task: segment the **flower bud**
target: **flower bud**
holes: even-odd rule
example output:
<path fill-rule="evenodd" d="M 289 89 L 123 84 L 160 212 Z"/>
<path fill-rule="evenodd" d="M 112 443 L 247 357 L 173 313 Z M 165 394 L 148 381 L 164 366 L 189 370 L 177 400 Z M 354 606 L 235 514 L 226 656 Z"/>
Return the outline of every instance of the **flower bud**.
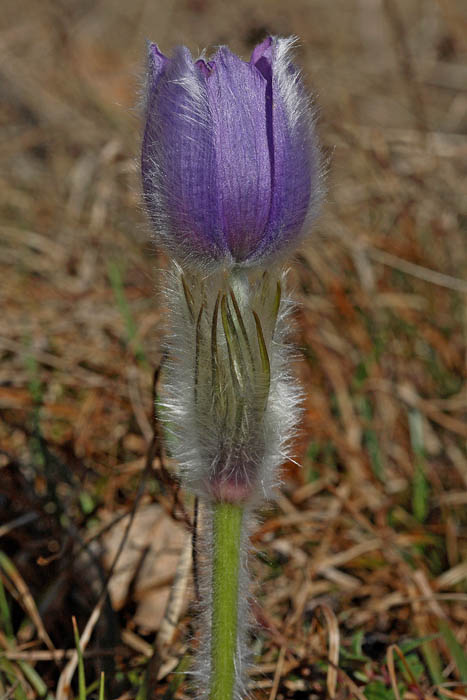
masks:
<path fill-rule="evenodd" d="M 220 47 L 211 60 L 193 60 L 188 48 L 178 47 L 170 59 L 164 56 L 155 44 L 149 44 L 146 120 L 142 152 L 142 177 L 145 204 L 156 235 L 168 252 L 184 266 L 213 270 L 227 267 L 260 265 L 279 257 L 295 247 L 316 213 L 320 199 L 320 159 L 313 122 L 313 111 L 300 77 L 289 56 L 292 40 L 270 37 L 254 49 L 249 62 L 244 62 L 225 47 Z"/>

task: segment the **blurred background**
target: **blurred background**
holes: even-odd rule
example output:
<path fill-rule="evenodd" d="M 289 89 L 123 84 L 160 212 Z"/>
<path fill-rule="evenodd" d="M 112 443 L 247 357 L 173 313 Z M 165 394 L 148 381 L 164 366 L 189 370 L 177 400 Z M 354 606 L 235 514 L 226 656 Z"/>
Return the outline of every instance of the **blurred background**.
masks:
<path fill-rule="evenodd" d="M 307 394 L 304 419 L 293 462 L 284 466 L 284 485 L 275 502 L 264 509 L 254 540 L 253 572 L 257 629 L 251 685 L 252 698 L 365 698 L 369 700 L 467 697 L 467 497 L 465 351 L 467 168 L 467 4 L 461 0 L 280 0 L 223 2 L 211 0 L 2 0 L 0 23 L 0 698 L 78 697 L 73 615 L 82 638 L 88 697 L 92 697 L 104 669 L 106 698 L 136 697 L 149 658 L 155 698 L 193 697 L 184 675 L 193 624 L 191 549 L 193 502 L 177 488 L 170 458 L 163 452 L 153 411 L 164 332 L 164 309 L 156 291 L 165 260 L 152 246 L 141 203 L 138 164 L 141 134 L 140 95 L 144 81 L 145 39 L 155 40 L 166 54 L 179 43 L 196 53 L 226 42 L 245 59 L 266 34 L 298 35 L 297 60 L 319 107 L 319 127 L 328 169 L 326 205 L 311 237 L 290 265 L 289 279 L 297 304 L 295 319 L 296 369 Z"/>

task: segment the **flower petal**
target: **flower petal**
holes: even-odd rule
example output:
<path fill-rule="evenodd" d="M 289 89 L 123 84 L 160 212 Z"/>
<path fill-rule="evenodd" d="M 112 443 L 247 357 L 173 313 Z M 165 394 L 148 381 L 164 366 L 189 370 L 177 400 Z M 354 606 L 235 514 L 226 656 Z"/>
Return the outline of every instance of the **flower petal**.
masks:
<path fill-rule="evenodd" d="M 195 65 L 187 48 L 179 47 L 168 63 L 156 87 L 156 93 L 147 116 L 147 124 L 143 144 L 143 184 L 146 202 L 151 218 L 167 249 L 183 262 L 189 262 L 191 258 L 199 261 L 214 260 L 225 257 L 226 251 L 222 235 L 218 196 L 216 192 L 216 157 L 206 93 L 206 76 Z"/>
<path fill-rule="evenodd" d="M 261 241 L 269 213 L 271 190 L 271 173 L 265 113 L 266 81 L 257 69 L 241 60 L 225 47 L 221 47 L 214 58 L 212 71 L 206 82 L 216 151 L 217 173 L 218 180 L 217 187 L 220 200 L 223 231 L 229 249 L 237 262 L 246 260 Z"/>
<path fill-rule="evenodd" d="M 149 78 L 148 85 L 150 92 L 153 92 L 156 86 L 157 82 L 169 60 L 159 49 L 156 43 L 149 42 L 148 47 L 148 66 Z"/>
<path fill-rule="evenodd" d="M 314 209 L 320 196 L 319 177 L 319 151 L 311 122 L 312 113 L 307 95 L 298 72 L 290 61 L 289 54 L 293 39 L 282 39 L 272 38 L 265 41 L 254 50 L 252 57 L 254 64 L 268 82 L 268 93 L 270 97 L 267 116 L 269 141 L 272 152 L 271 204 L 268 221 L 261 244 L 257 251 L 257 259 L 282 252 L 292 243 L 296 244 L 308 214 Z"/>
<path fill-rule="evenodd" d="M 150 136 L 148 132 L 152 125 L 151 113 L 157 92 L 157 85 L 166 67 L 169 60 L 160 51 L 156 43 L 148 42 L 147 73 L 147 84 L 145 108 L 147 118 L 143 137 L 142 164 L 143 190 L 146 192 L 151 183 L 150 154 L 147 147 Z"/>
<path fill-rule="evenodd" d="M 270 52 L 268 52 L 273 42 L 273 37 L 268 36 L 264 41 L 256 46 L 253 50 L 249 64 L 256 65 L 260 58 L 265 55 L 269 55 L 269 61 L 270 59 Z"/>

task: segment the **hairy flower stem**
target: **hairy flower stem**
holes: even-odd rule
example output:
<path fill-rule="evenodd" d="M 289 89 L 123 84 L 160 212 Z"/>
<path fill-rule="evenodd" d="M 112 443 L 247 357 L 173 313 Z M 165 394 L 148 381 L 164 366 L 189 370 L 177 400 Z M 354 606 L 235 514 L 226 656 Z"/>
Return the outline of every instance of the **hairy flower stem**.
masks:
<path fill-rule="evenodd" d="M 213 549 L 212 572 L 212 618 L 210 700 L 233 700 L 235 687 L 235 663 L 237 648 L 237 632 L 238 622 L 240 553 L 244 507 L 238 505 L 219 501 L 213 508 Z"/>

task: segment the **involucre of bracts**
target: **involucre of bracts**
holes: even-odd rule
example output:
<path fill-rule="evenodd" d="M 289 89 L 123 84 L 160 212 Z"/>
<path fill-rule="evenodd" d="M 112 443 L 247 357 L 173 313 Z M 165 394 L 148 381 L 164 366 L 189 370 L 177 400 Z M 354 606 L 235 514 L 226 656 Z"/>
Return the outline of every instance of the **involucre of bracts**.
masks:
<path fill-rule="evenodd" d="M 284 460 L 297 420 L 299 392 L 289 373 L 288 356 L 290 352 L 285 342 L 290 305 L 283 291 L 283 277 L 278 271 L 250 270 L 220 271 L 201 277 L 175 265 L 169 276 L 166 296 L 171 308 L 171 334 L 168 341 L 168 363 L 164 371 L 164 389 L 161 406 L 169 438 L 170 451 L 179 465 L 183 483 L 205 500 L 252 503 L 268 498 L 277 479 L 277 468 Z"/>

